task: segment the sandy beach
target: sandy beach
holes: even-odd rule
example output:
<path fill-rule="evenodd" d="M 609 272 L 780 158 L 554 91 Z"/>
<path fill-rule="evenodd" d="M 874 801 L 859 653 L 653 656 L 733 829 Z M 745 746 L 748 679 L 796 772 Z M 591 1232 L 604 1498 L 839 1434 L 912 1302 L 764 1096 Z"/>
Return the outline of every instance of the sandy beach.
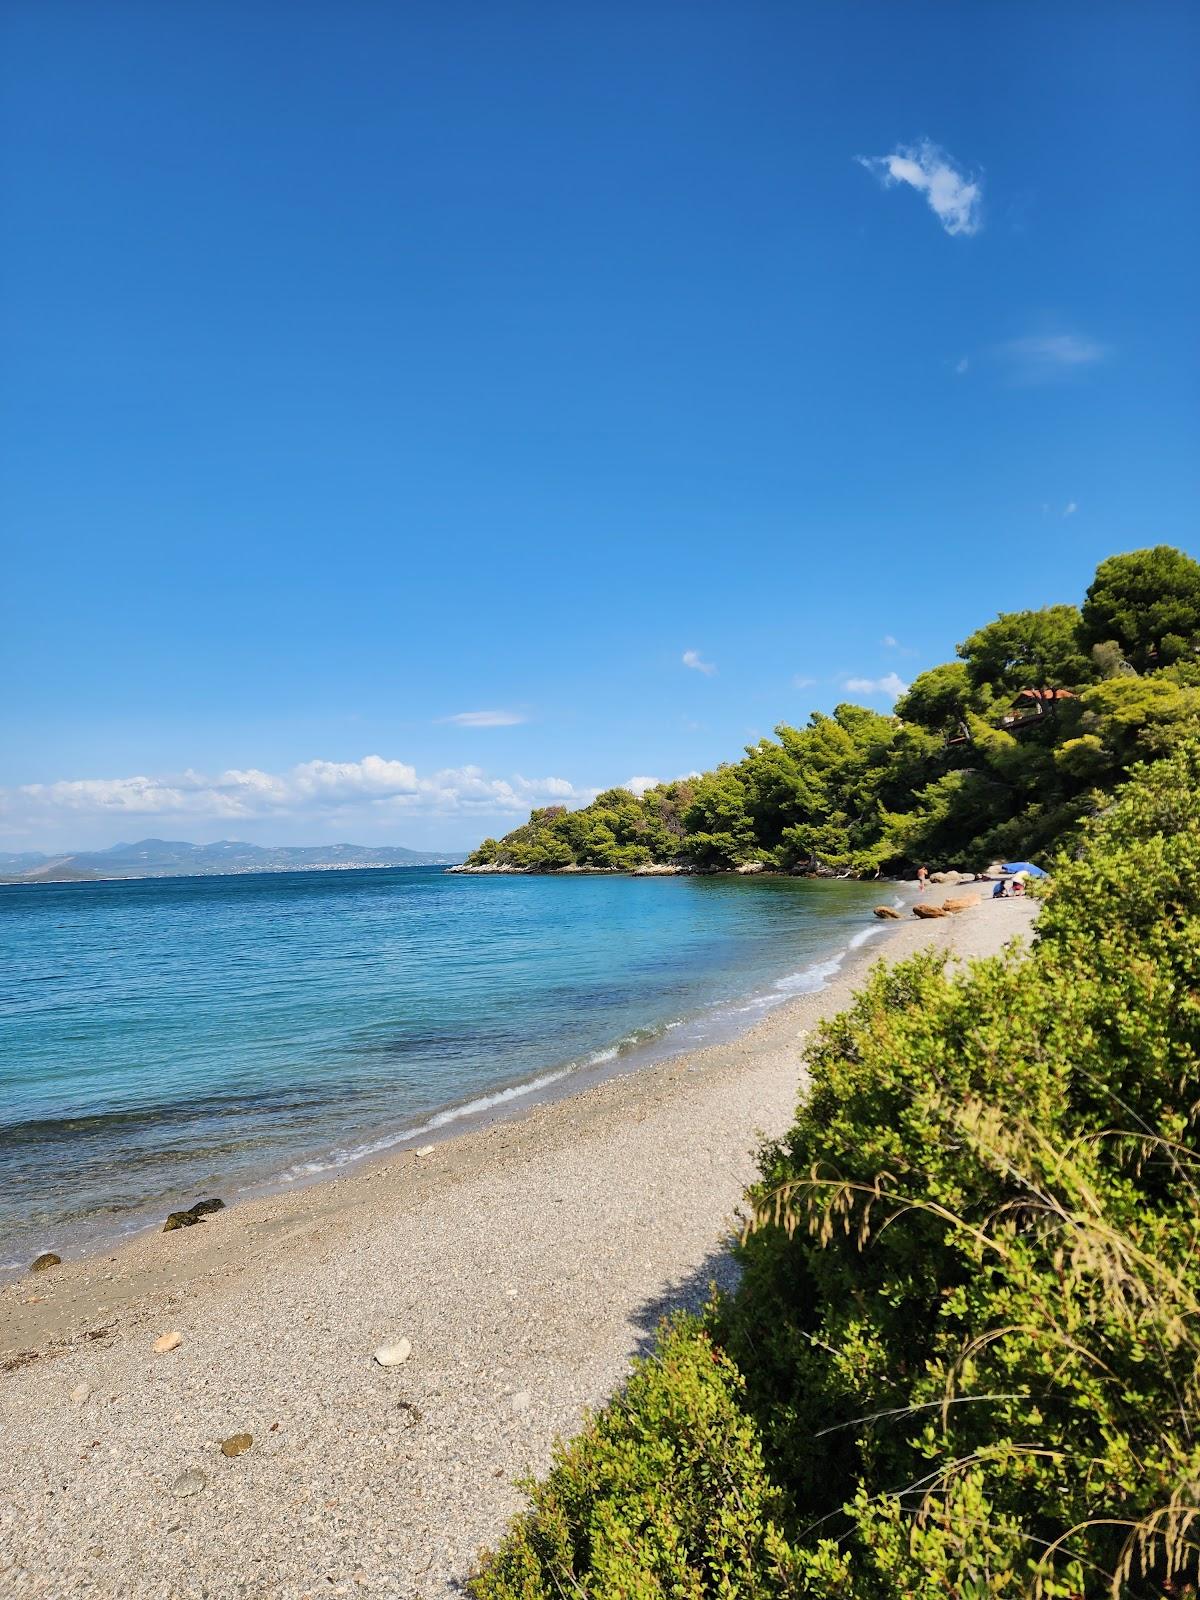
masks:
<path fill-rule="evenodd" d="M 456 1591 L 480 1546 L 495 1540 L 523 1501 L 512 1480 L 545 1469 L 554 1436 L 574 1433 L 582 1410 L 609 1395 L 667 1310 L 705 1299 L 710 1282 L 729 1280 L 723 1246 L 761 1141 L 788 1126 L 799 1090 L 804 1039 L 818 1020 L 843 1008 L 868 964 L 928 947 L 965 957 L 990 954 L 1028 931 L 1037 907 L 1018 900 L 984 903 L 958 917 L 895 924 L 817 994 L 792 999 L 738 1039 L 642 1069 L 437 1145 L 426 1155 L 410 1150 L 345 1177 L 234 1207 L 187 1231 L 143 1236 L 114 1252 L 25 1277 L 0 1291 L 0 1595 L 175 1597 L 436 1596 Z M 372 1352 L 405 1338 L 412 1349 L 403 1365 L 379 1366 Z M 220 1442 L 243 1432 L 254 1440 L 245 1454 L 223 1456 Z M 154 1341 L 175 1331 L 179 1346 L 159 1355 Z"/>

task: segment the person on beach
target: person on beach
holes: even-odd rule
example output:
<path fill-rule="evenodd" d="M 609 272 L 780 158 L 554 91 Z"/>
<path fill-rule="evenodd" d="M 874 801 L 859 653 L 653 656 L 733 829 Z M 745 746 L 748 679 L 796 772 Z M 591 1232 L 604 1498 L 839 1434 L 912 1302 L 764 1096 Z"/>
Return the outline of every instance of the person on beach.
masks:
<path fill-rule="evenodd" d="M 917 869 L 918 892 L 923 895 L 927 885 L 928 871 L 927 867 L 923 865 Z"/>
<path fill-rule="evenodd" d="M 1008 886 L 1005 880 L 999 880 L 994 885 L 991 897 L 993 899 L 1007 897 L 1007 890 Z"/>

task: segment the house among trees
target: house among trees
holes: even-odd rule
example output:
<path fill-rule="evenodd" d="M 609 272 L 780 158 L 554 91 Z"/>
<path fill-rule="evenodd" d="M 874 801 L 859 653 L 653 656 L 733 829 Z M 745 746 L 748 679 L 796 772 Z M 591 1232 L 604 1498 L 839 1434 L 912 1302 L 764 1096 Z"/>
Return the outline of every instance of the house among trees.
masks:
<path fill-rule="evenodd" d="M 1074 691 L 1063 688 L 1042 687 L 1022 689 L 1017 695 L 1012 710 L 1002 717 L 998 726 L 1008 732 L 1015 732 L 1025 725 L 1033 723 L 1045 716 L 1055 714 L 1061 701 L 1078 699 L 1079 695 Z"/>

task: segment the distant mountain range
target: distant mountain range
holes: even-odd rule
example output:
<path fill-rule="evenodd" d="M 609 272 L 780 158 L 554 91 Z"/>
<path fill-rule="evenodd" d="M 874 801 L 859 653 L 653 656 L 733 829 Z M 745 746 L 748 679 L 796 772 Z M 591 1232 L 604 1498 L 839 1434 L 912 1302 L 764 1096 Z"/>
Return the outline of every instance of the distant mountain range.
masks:
<path fill-rule="evenodd" d="M 294 871 L 325 871 L 342 869 L 456 864 L 464 860 L 461 853 L 426 853 L 399 847 L 372 847 L 349 844 L 303 847 L 267 847 L 232 840 L 203 845 L 186 842 L 145 839 L 132 843 L 120 843 L 102 851 L 78 852 L 53 856 L 37 852 L 0 853 L 0 882 L 25 883 Z"/>

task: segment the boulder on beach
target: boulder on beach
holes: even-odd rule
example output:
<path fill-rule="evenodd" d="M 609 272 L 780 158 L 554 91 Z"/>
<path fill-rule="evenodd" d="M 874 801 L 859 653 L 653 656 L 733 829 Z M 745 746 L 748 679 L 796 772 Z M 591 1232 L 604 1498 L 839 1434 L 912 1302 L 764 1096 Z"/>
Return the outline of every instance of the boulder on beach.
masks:
<path fill-rule="evenodd" d="M 61 1257 L 53 1252 L 44 1252 L 34 1259 L 29 1268 L 30 1272 L 42 1272 L 61 1263 Z"/>
<path fill-rule="evenodd" d="M 944 907 L 927 904 L 916 904 L 912 909 L 914 916 L 923 919 L 939 918 L 950 915 Z"/>
<path fill-rule="evenodd" d="M 206 1215 L 224 1209 L 224 1202 L 216 1196 L 196 1202 L 191 1208 L 170 1213 L 167 1218 L 162 1231 L 167 1232 L 186 1227 L 190 1227 L 205 1220 Z"/>
<path fill-rule="evenodd" d="M 882 905 L 874 908 L 874 916 L 882 920 L 901 920 L 900 913 L 892 907 Z"/>
<path fill-rule="evenodd" d="M 195 1214 L 189 1211 L 176 1211 L 168 1214 L 162 1230 L 164 1233 L 196 1225 L 204 1220 L 203 1216 Z"/>
<path fill-rule="evenodd" d="M 975 897 L 967 897 L 947 898 L 942 903 L 942 910 L 953 913 L 960 913 L 971 908 L 977 903 Z"/>
<path fill-rule="evenodd" d="M 760 873 L 766 870 L 766 864 L 761 861 L 751 861 L 740 864 L 735 870 L 738 874 L 747 875 Z"/>

